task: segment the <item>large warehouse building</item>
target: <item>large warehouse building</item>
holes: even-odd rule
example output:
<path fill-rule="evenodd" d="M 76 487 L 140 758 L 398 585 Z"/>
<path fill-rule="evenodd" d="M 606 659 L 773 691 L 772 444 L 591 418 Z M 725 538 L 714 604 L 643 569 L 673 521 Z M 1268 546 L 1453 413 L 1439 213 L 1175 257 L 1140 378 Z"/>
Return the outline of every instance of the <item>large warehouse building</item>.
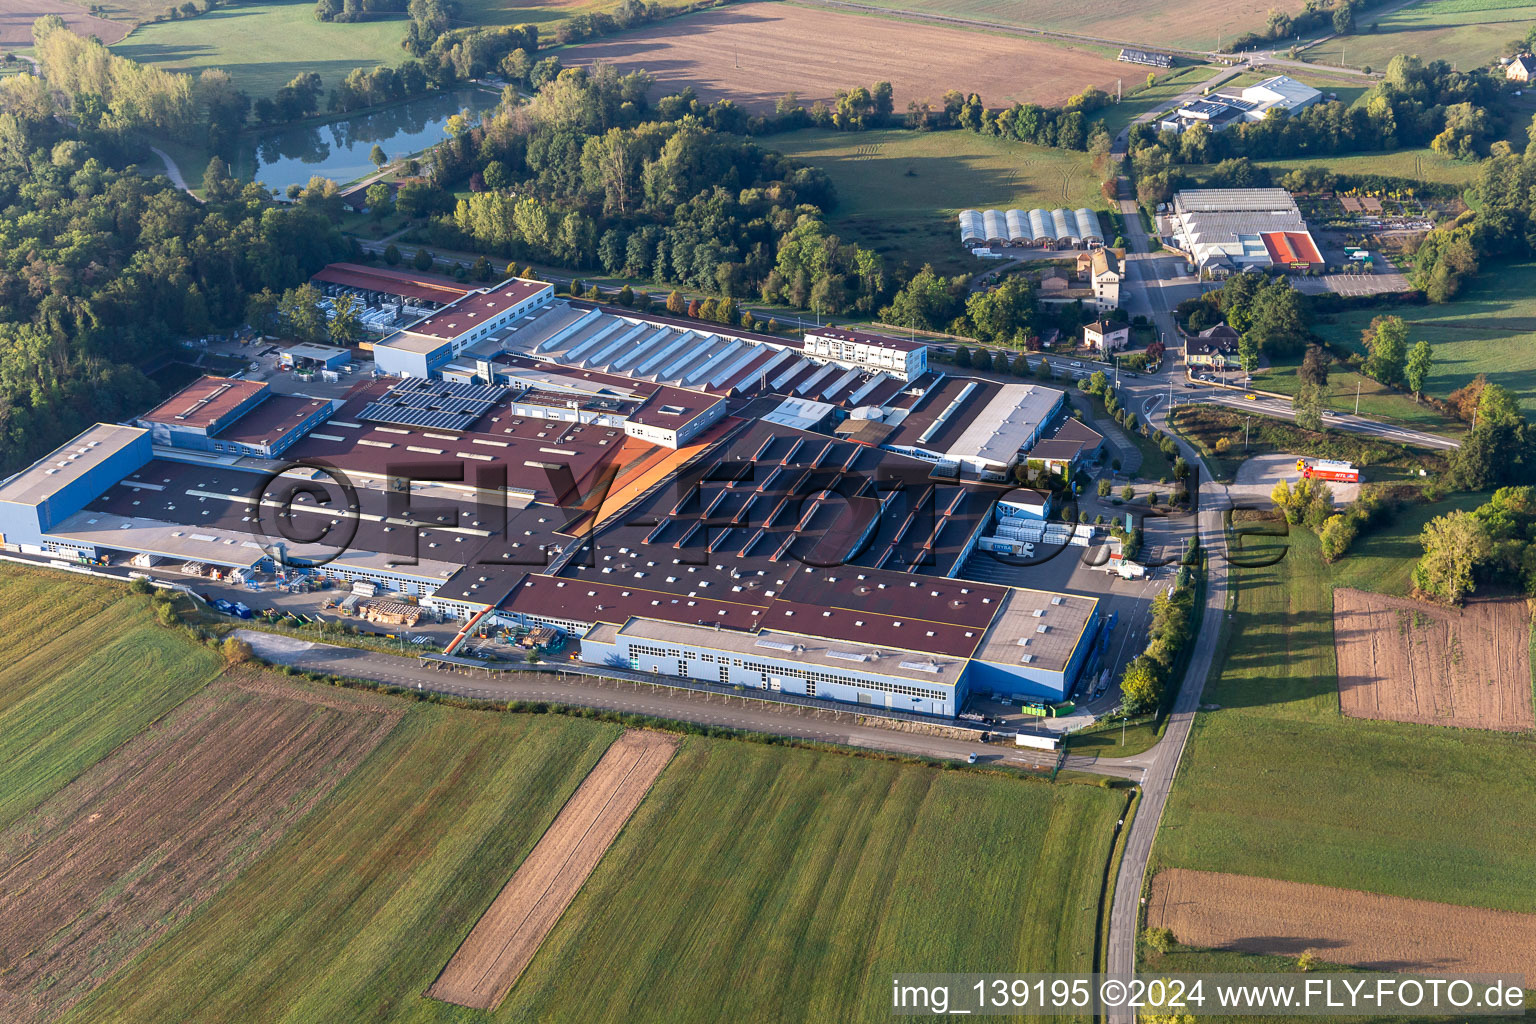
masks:
<path fill-rule="evenodd" d="M 1197 124 L 1220 130 L 1239 123 L 1263 121 L 1273 112 L 1292 113 L 1314 105 L 1322 99 L 1321 91 L 1281 74 L 1244 88 L 1219 91 L 1209 96 L 1187 102 L 1159 122 L 1159 129 L 1182 131 Z"/>
<path fill-rule="evenodd" d="M 1029 518 L 1040 496 L 995 480 L 1059 418 L 1060 391 L 930 374 L 918 344 L 853 332 L 821 331 L 801 347 L 629 318 L 595 307 L 541 301 L 539 292 L 498 286 L 434 325 L 416 325 L 411 336 L 450 346 L 440 373 L 361 380 L 339 401 L 275 393 L 264 383 L 205 377 L 142 416 L 139 426 L 99 425 L 0 485 L 0 546 L 15 552 L 123 564 L 177 579 L 239 569 L 323 577 L 345 585 L 364 584 L 451 618 L 558 628 L 579 639 L 582 659 L 591 662 L 936 715 L 957 714 L 971 687 L 1059 700 L 1100 655 L 1097 600 L 955 579 L 982 539 L 998 529 L 999 507 Z M 891 435 L 887 447 L 822 431 L 856 412 Z M 464 356 L 494 380 L 454 379 Z M 742 368 L 754 383 L 736 391 L 718 387 Z M 484 338 L 496 338 L 496 354 L 469 351 Z"/>
<path fill-rule="evenodd" d="M 1292 196 L 1281 188 L 1183 190 L 1175 194 L 1171 219 L 1176 244 L 1200 271 L 1208 270 L 1217 276 L 1248 269 L 1261 269 L 1275 266 L 1299 269 L 1322 265 L 1325 261 Z"/>

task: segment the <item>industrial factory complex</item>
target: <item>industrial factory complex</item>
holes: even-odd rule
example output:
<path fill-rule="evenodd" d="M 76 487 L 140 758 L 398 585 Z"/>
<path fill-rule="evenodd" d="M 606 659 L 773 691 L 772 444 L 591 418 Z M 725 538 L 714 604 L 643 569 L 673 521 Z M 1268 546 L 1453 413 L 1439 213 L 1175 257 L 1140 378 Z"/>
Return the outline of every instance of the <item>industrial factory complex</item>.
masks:
<path fill-rule="evenodd" d="M 549 284 L 516 279 L 460 295 L 421 288 L 424 309 L 373 344 L 374 371 L 329 398 L 280 393 L 265 382 L 206 376 L 129 423 L 99 424 L 0 484 L 0 546 L 22 555 L 120 565 L 167 576 L 294 574 L 389 595 L 436 617 L 557 630 L 583 662 L 943 716 L 959 714 L 970 690 L 1060 700 L 1102 659 L 1108 636 L 1098 598 L 959 579 L 975 550 L 1017 552 L 1053 529 L 1069 544 L 1086 544 L 1094 528 L 1049 524 L 1051 482 L 1025 472 L 1067 475 L 1099 455 L 1103 438 L 1067 415 L 1060 390 L 953 376 L 931 370 L 921 342 L 826 327 L 792 340 L 556 297 Z M 355 267 L 332 273 L 333 288 L 390 289 Z"/>

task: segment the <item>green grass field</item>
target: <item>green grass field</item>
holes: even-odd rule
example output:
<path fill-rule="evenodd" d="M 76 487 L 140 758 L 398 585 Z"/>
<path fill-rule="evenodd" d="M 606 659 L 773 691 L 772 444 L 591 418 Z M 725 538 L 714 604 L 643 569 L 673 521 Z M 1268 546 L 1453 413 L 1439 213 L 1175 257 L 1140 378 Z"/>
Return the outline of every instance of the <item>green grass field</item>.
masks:
<path fill-rule="evenodd" d="M 919 132 L 897 129 L 852 133 L 809 129 L 768 138 L 763 145 L 827 170 L 837 188 L 839 203 L 831 218 L 831 228 L 845 239 L 876 249 L 893 262 L 909 261 L 916 267 L 928 262 L 948 274 L 978 271 L 978 262 L 961 247 L 956 216 L 961 209 L 1060 207 L 1106 207 L 1087 154 L 1007 142 L 965 131 Z"/>
<path fill-rule="evenodd" d="M 1416 402 L 1410 394 L 1387 387 L 1364 375 L 1341 365 L 1334 365 L 1330 370 L 1324 400 L 1325 407 L 1353 415 L 1358 405 L 1359 415 L 1449 436 L 1458 436 L 1466 431 L 1466 424 L 1438 412 L 1426 402 Z M 1300 387 L 1299 362 L 1289 362 L 1262 369 L 1255 374 L 1255 385 L 1258 389 L 1294 396 Z"/>
<path fill-rule="evenodd" d="M 1046 971 L 1085 970 L 1091 962 L 1099 881 L 1124 796 L 1095 788 L 1008 781 L 815 754 L 690 740 L 561 923 L 503 1009 L 506 1019 L 620 1021 L 637 1006 L 657 1008 L 641 1016 L 678 1022 L 732 1019 L 879 1021 L 888 1017 L 888 977 L 915 964 L 948 972 L 983 963 L 1015 964 Z M 685 891 L 691 898 L 657 903 L 656 892 Z M 627 1004 L 612 999 L 614 989 L 632 994 Z"/>
<path fill-rule="evenodd" d="M 204 1021 L 397 1019 L 430 1006 L 452 1016 L 446 1004 L 429 1004 L 420 996 L 618 730 L 613 726 L 555 717 L 503 716 L 418 705 L 324 803 L 194 918 L 96 991 L 66 1020 L 196 1020 Z"/>
<path fill-rule="evenodd" d="M 1536 740 L 1529 736 L 1346 719 L 1339 714 L 1332 622 L 1332 587 L 1380 577 L 1383 563 L 1416 529 L 1417 516 L 1404 518 L 1332 570 L 1321 563 L 1313 535 L 1295 529 L 1284 541 L 1248 539 L 1242 550 L 1260 555 L 1282 542 L 1290 549 L 1275 566 L 1235 569 L 1236 608 L 1224 661 L 1202 697 L 1220 709 L 1198 714 L 1154 851 L 1155 866 L 1205 869 L 1372 891 L 1391 895 L 1524 912 L 1536 912 L 1536 891 L 1529 886 L 1529 851 L 1536 842 Z"/>
<path fill-rule="evenodd" d="M 184 636 L 154 623 L 148 600 L 114 585 L 77 582 L 58 574 L 26 570 L 0 565 L 0 830 L 12 824 L 117 746 L 174 708 L 214 678 L 222 664 L 214 652 L 188 643 Z"/>
<path fill-rule="evenodd" d="M 483 714 L 414 706 L 399 729 L 320 808 L 191 922 L 96 992 L 68 1020 L 180 1019 L 227 1020 L 553 1021 L 775 1019 L 885 1019 L 889 972 L 910 969 L 959 970 L 993 962 L 1049 970 L 1090 969 L 1100 880 L 1123 795 L 1087 786 L 1046 784 L 726 741 L 689 738 L 500 1009 L 489 1015 L 420 997 L 611 737 L 614 727 L 561 718 Z"/>
<path fill-rule="evenodd" d="M 318 72 L 328 89 L 356 67 L 398 63 L 408 56 L 400 45 L 407 23 L 402 19 L 349 23 L 321 23 L 313 17 L 314 4 L 305 0 L 278 0 L 220 8 L 194 18 L 143 25 L 112 49 L 120 55 L 173 70 L 196 73 L 207 67 L 221 67 L 232 75 L 237 85 L 255 97 L 270 95 L 302 71 Z"/>
<path fill-rule="evenodd" d="M 1023 968 L 1066 971 L 1091 970 L 1104 871 L 1126 796 L 1113 790 L 734 741 L 690 737 L 500 1010 L 490 1016 L 422 998 L 424 991 L 615 735 L 617 725 L 554 715 L 518 715 L 407 702 L 402 720 L 373 752 L 270 850 L 134 961 L 112 975 L 65 1015 L 65 1021 L 181 1020 L 220 1021 L 717 1020 L 721 1018 L 884 1020 L 891 971 Z M 0 829 L 20 822 L 48 797 L 217 677 L 223 662 L 180 630 L 154 624 L 148 600 L 116 586 L 6 566 L 0 574 Z"/>
<path fill-rule="evenodd" d="M 1427 0 L 1379 16 L 1365 11 L 1357 20 L 1357 31 L 1349 36 L 1331 39 L 1305 51 L 1305 59 L 1323 63 L 1383 70 L 1395 54 L 1418 54 L 1426 60 L 1447 60 L 1463 71 L 1486 64 L 1501 56 L 1509 56 L 1508 42 L 1522 38 L 1535 20 L 1528 0 Z"/>
<path fill-rule="evenodd" d="M 1276 178 L 1295 168 L 1317 166 L 1340 175 L 1380 175 L 1464 188 L 1474 183 L 1478 172 L 1477 161 L 1458 161 L 1433 152 L 1427 148 L 1411 148 L 1390 151 L 1331 156 L 1314 156 L 1256 160 L 1255 165 L 1269 169 Z"/>
<path fill-rule="evenodd" d="M 1375 315 L 1397 314 L 1410 323 L 1410 344 L 1423 338 L 1433 345 L 1435 361 L 1426 391 L 1441 398 L 1481 373 L 1512 392 L 1528 415 L 1536 413 L 1536 262 L 1486 265 L 1455 301 L 1440 305 L 1416 305 L 1347 312 L 1315 325 L 1316 332 L 1331 341 L 1361 351 L 1360 335 Z"/>

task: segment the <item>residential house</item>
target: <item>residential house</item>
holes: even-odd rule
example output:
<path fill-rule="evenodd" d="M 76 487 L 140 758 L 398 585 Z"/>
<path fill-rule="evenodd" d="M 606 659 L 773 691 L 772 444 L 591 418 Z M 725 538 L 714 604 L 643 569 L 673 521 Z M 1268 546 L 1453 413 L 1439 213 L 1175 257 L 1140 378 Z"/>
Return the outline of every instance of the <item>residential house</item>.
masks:
<path fill-rule="evenodd" d="M 1187 339 L 1185 349 L 1185 362 L 1188 367 L 1200 367 L 1221 370 L 1237 365 L 1239 333 L 1222 322 Z"/>
<path fill-rule="evenodd" d="M 1536 76 L 1536 58 L 1529 54 L 1522 54 L 1512 59 L 1505 68 L 1507 80 L 1528 85 Z"/>
<path fill-rule="evenodd" d="M 1116 323 L 1101 319 L 1084 327 L 1084 342 L 1090 348 L 1100 353 L 1106 354 L 1124 348 L 1128 345 L 1130 336 L 1130 326 L 1126 323 Z"/>

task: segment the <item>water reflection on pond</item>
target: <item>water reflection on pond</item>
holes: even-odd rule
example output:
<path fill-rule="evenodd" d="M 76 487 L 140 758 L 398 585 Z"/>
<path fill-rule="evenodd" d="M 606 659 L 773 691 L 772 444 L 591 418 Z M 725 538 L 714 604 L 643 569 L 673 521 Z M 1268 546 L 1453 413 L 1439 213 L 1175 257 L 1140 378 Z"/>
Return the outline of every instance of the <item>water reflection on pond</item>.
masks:
<path fill-rule="evenodd" d="M 285 190 L 289 184 L 305 184 L 315 174 L 343 184 L 371 173 L 375 169 L 368 156 L 376 143 L 392 159 L 422 150 L 445 138 L 443 129 L 450 117 L 467 107 L 477 114 L 496 106 L 498 96 L 483 90 L 458 90 L 433 94 L 368 113 L 322 124 L 287 128 L 266 132 L 244 142 L 236 165 L 244 175 L 251 175 L 270 189 Z"/>

